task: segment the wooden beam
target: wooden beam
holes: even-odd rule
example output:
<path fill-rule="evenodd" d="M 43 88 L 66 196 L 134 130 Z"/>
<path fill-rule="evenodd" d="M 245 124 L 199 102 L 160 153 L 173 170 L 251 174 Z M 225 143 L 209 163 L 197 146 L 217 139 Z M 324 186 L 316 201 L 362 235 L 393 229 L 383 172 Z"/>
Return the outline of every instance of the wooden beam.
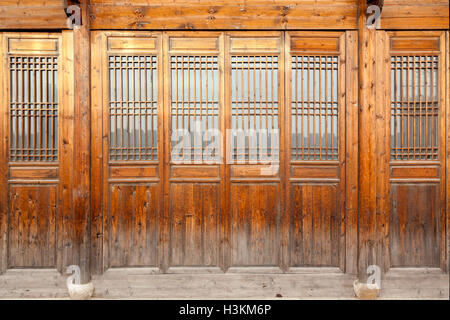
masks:
<path fill-rule="evenodd" d="M 46 29 L 67 29 L 66 22 L 67 17 L 64 11 L 64 5 L 62 0 L 23 0 L 19 1 L 15 0 L 3 0 L 0 6 L 0 29 L 37 29 L 41 30 Z"/>
<path fill-rule="evenodd" d="M 96 29 L 155 29 L 159 30 L 180 29 L 238 29 L 242 30 L 249 29 L 316 29 L 320 28 L 333 29 L 356 29 L 356 5 L 348 2 L 344 3 L 335 3 L 319 4 L 305 1 L 301 4 L 281 5 L 268 2 L 259 5 L 251 3 L 240 5 L 230 1 L 226 4 L 217 4 L 213 2 L 191 3 L 174 3 L 154 4 L 155 0 L 148 3 L 140 5 L 116 4 L 91 4 L 91 28 Z"/>

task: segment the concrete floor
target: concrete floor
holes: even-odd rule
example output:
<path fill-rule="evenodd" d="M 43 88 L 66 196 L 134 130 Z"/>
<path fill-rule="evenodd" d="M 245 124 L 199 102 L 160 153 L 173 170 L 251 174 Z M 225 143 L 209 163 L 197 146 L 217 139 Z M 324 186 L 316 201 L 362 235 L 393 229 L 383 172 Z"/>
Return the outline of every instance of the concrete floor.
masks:
<path fill-rule="evenodd" d="M 110 269 L 101 276 L 93 276 L 93 281 L 95 288 L 94 299 L 211 299 L 215 300 L 230 299 L 354 299 L 353 284 L 355 277 L 347 275 L 329 268 L 282 274 L 210 273 L 187 274 L 182 271 L 172 274 L 159 274 L 157 270 L 149 268 L 134 268 L 132 269 Z M 382 282 L 382 289 L 379 299 L 449 299 L 449 276 L 436 269 L 392 269 Z M 65 281 L 67 276 L 59 274 L 56 270 L 44 269 L 40 270 L 12 269 L 0 276 L 0 299 L 69 299 Z"/>

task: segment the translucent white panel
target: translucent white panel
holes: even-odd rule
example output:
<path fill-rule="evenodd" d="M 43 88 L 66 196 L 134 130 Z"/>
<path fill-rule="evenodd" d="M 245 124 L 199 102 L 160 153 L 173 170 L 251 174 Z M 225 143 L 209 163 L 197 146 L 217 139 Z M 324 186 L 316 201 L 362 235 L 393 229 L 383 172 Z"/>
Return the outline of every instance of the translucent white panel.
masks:
<path fill-rule="evenodd" d="M 391 59 L 391 158 L 397 160 L 434 160 L 438 159 L 438 138 L 439 134 L 438 117 L 439 112 L 438 93 L 438 56 L 393 56 Z"/>
<path fill-rule="evenodd" d="M 232 56 L 231 61 L 231 74 L 232 122 L 233 137 L 232 140 L 232 159 L 239 161 L 253 163 L 257 163 L 269 161 L 277 161 L 279 153 L 278 118 L 278 87 L 279 83 L 278 68 L 278 56 Z"/>
<path fill-rule="evenodd" d="M 291 160 L 338 160 L 338 102 L 337 98 L 338 82 L 338 56 L 292 56 L 292 72 L 296 80 L 292 82 L 291 129 L 292 133 Z"/>
<path fill-rule="evenodd" d="M 42 56 L 11 56 L 9 60 L 10 78 L 10 126 L 11 130 L 10 153 L 10 161 L 18 161 L 48 162 L 57 161 L 58 153 L 57 147 L 58 135 L 58 58 Z"/>
<path fill-rule="evenodd" d="M 157 115 L 157 56 L 145 56 L 125 55 L 123 56 L 109 56 L 109 74 L 110 92 L 109 96 L 110 104 L 110 159 L 117 161 L 145 160 L 150 161 L 158 159 L 158 149 L 156 136 L 157 128 Z"/>
<path fill-rule="evenodd" d="M 171 140 L 172 148 L 171 155 L 172 161 L 177 162 L 205 161 L 218 162 L 219 158 L 218 146 L 219 138 L 217 134 L 219 127 L 219 87 L 220 83 L 218 57 L 211 55 L 197 55 L 171 56 Z"/>

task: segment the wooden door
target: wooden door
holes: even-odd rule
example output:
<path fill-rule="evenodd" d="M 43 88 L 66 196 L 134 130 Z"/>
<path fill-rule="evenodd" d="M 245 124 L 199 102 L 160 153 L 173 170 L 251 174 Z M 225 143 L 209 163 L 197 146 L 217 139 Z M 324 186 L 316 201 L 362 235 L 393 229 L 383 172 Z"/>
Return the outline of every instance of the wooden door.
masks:
<path fill-rule="evenodd" d="M 165 93 L 164 97 L 165 135 L 165 214 L 163 223 L 165 251 L 164 267 L 170 272 L 176 272 L 185 268 L 200 268 L 209 272 L 218 271 L 223 264 L 222 245 L 223 230 L 222 225 L 224 206 L 224 164 L 222 160 L 224 118 L 223 33 L 217 32 L 171 32 L 164 34 L 164 49 Z"/>
<path fill-rule="evenodd" d="M 61 271 L 66 264 L 71 262 L 72 232 L 72 180 L 71 159 L 73 155 L 73 101 L 69 98 L 73 96 L 73 68 L 67 62 L 74 58 L 70 48 L 73 42 L 72 33 L 55 34 L 51 33 L 8 33 L 0 35 L 0 67 L 1 91 L 0 112 L 1 116 L 0 129 L 0 255 L 0 272 L 10 268 L 57 268 Z"/>
<path fill-rule="evenodd" d="M 93 32 L 92 37 L 92 110 L 91 195 L 93 240 L 91 258 L 94 272 L 101 272 L 110 267 L 118 267 L 159 266 L 162 241 L 159 227 L 162 204 L 163 151 L 162 128 L 162 49 L 161 34 L 146 32 L 139 33 L 123 32 Z"/>
<path fill-rule="evenodd" d="M 446 94 L 445 69 L 446 64 L 445 45 L 446 41 L 444 32 L 391 32 L 379 36 L 386 37 L 385 57 L 388 64 L 384 66 L 386 83 L 386 110 L 388 110 L 386 143 L 390 156 L 389 166 L 390 198 L 389 231 L 387 267 L 433 267 L 446 269 L 445 236 L 446 217 L 445 192 L 446 170 L 446 146 L 445 142 L 446 132 Z"/>
<path fill-rule="evenodd" d="M 332 267 L 349 272 L 356 272 L 356 242 L 357 226 L 356 220 L 357 206 L 357 140 L 357 83 L 355 78 L 356 62 L 356 34 L 352 32 L 343 33 L 335 32 L 288 32 L 286 38 L 287 100 L 285 124 L 287 129 L 286 140 L 286 180 L 287 194 L 286 201 L 287 209 L 285 226 L 287 242 L 286 263 L 291 271 L 306 267 Z"/>
<path fill-rule="evenodd" d="M 145 266 L 158 268 L 163 272 L 282 272 L 302 267 L 333 267 L 345 270 L 346 263 L 356 264 L 356 175 L 346 169 L 356 170 L 357 147 L 354 121 L 357 108 L 355 97 L 357 83 L 353 81 L 356 58 L 346 65 L 346 50 L 355 55 L 355 33 L 337 33 L 231 32 L 197 32 L 93 32 L 92 81 L 92 201 L 94 237 L 92 259 L 97 272 L 113 267 Z M 302 108 L 299 96 L 302 85 L 318 96 L 308 96 Z M 301 133 L 296 125 L 299 121 L 319 125 Z M 318 144 L 302 146 L 298 139 L 302 134 Z M 139 122 L 150 117 L 153 123 Z"/>

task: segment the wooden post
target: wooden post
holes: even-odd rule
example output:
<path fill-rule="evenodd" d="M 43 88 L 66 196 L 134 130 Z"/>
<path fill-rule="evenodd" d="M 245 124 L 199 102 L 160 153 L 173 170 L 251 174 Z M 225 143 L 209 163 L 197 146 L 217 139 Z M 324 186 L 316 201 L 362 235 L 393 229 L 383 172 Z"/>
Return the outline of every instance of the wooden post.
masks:
<path fill-rule="evenodd" d="M 358 270 L 360 281 L 367 281 L 367 276 L 366 271 L 368 266 L 373 264 L 373 258 L 375 249 L 372 237 L 374 230 L 374 222 L 376 201 L 375 197 L 376 195 L 374 182 L 376 173 L 374 165 L 375 151 L 375 139 L 376 131 L 374 126 L 375 108 L 374 103 L 375 91 L 374 93 L 375 85 L 373 78 L 374 73 L 375 41 L 375 30 L 366 28 L 366 11 L 367 7 L 366 0 L 359 0 L 358 17 L 359 57 L 359 156 L 359 243 Z"/>
<path fill-rule="evenodd" d="M 360 281 L 364 283 L 367 279 L 367 266 L 374 265 L 379 266 L 382 272 L 386 271 L 388 267 L 387 240 L 389 209 L 389 131 L 389 118 L 386 92 L 387 92 L 386 37 L 385 31 L 366 28 L 367 17 L 366 12 L 368 6 L 365 0 L 360 0 L 359 4 L 358 21 L 359 45 L 359 217 L 358 270 Z"/>
<path fill-rule="evenodd" d="M 89 266 L 90 246 L 90 41 L 89 18 L 89 0 L 83 0 L 81 3 L 82 26 L 74 26 L 74 63 L 75 67 L 74 78 L 75 106 L 74 129 L 75 138 L 73 171 L 75 169 L 73 199 L 74 211 L 74 237 L 73 241 L 74 245 L 74 254 L 73 261 L 78 264 L 81 270 L 81 283 L 84 284 L 90 281 L 90 270 Z"/>

